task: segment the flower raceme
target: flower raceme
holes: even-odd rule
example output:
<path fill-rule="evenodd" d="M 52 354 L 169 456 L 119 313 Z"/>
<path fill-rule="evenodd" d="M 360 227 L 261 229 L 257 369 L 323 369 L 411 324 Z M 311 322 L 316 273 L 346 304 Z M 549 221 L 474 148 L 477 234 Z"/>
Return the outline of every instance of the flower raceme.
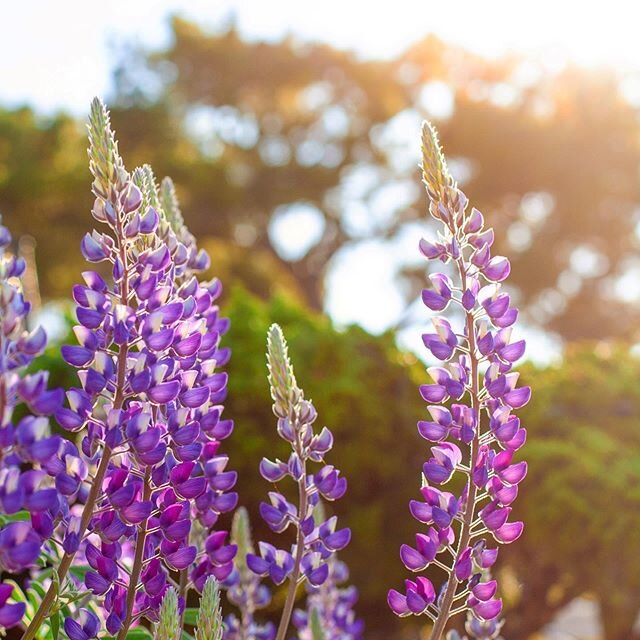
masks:
<path fill-rule="evenodd" d="M 228 458 L 219 453 L 220 441 L 230 434 L 234 424 L 221 417 L 228 376 L 217 369 L 228 361 L 229 351 L 218 346 L 228 324 L 214 303 L 221 290 L 219 282 L 200 283 L 194 273 L 209 262 L 184 227 L 172 189 L 165 187 L 165 203 L 171 194 L 172 219 L 181 225 L 174 230 L 167 218 L 151 169 L 145 166 L 129 175 L 121 161 L 105 107 L 96 99 L 92 105 L 89 129 L 89 153 L 95 199 L 92 214 L 106 229 L 85 235 L 80 248 L 89 263 L 105 263 L 109 270 L 83 272 L 84 283 L 73 288 L 78 325 L 73 328 L 78 344 L 62 347 L 64 361 L 77 368 L 80 385 L 67 391 L 67 405 L 56 410 L 56 421 L 69 432 L 80 432 L 82 457 L 91 468 L 93 478 L 82 508 L 69 513 L 62 537 L 64 555 L 57 572 L 61 584 L 79 550 L 90 567 L 84 585 L 103 602 L 107 632 L 124 639 L 130 626 L 143 616 L 155 621 L 165 593 L 173 583 L 172 572 L 180 572 L 180 599 L 189 580 L 200 589 L 209 573 L 222 579 L 231 572 L 235 547 L 225 544 L 226 533 L 213 530 L 219 514 L 234 509 L 238 496 L 231 491 L 237 474 L 226 469 Z M 56 595 L 50 588 L 24 639 L 32 638 Z M 194 527 L 204 540 L 200 550 L 194 543 Z M 180 238 L 190 239 L 186 247 Z"/>
<path fill-rule="evenodd" d="M 513 412 L 528 403 L 531 389 L 517 386 L 518 374 L 512 366 L 525 352 L 524 340 L 512 340 L 512 329 L 518 315 L 502 285 L 511 271 L 507 257 L 492 256 L 493 230 L 485 226 L 483 215 L 469 204 L 449 174 L 434 128 L 426 122 L 423 128 L 423 175 L 430 202 L 430 214 L 442 226 L 436 241 L 422 240 L 419 249 L 428 260 L 444 262 L 450 271 L 430 275 L 431 286 L 421 293 L 424 306 L 437 313 L 453 308 L 452 318 L 432 317 L 433 331 L 422 335 L 427 351 L 442 364 L 428 368 L 433 383 L 421 385 L 420 392 L 427 404 L 428 419 L 418 422 L 418 431 L 431 445 L 431 457 L 424 463 L 421 499 L 410 501 L 410 514 L 427 528 L 416 535 L 415 546 L 403 545 L 399 555 L 409 571 L 420 574 L 433 564 L 446 573 L 439 589 L 424 575 L 406 581 L 404 592 L 391 590 L 388 595 L 389 606 L 398 616 L 425 615 L 433 621 L 432 640 L 441 640 L 449 617 L 468 609 L 478 622 L 495 620 L 502 609 L 495 580 L 483 580 L 483 574 L 496 561 L 497 553 L 490 540 L 506 544 L 515 541 L 523 531 L 523 522 L 510 522 L 511 505 L 518 495 L 518 483 L 526 476 L 527 464 L 513 459 L 526 440 L 526 432 Z M 460 494 L 442 489 L 455 476 L 465 479 Z"/>
<path fill-rule="evenodd" d="M 87 470 L 79 460 L 77 447 L 50 433 L 48 417 L 62 406 L 63 390 L 47 390 L 48 372 L 42 371 L 26 374 L 24 369 L 45 349 L 47 338 L 41 326 L 30 332 L 26 328 L 30 306 L 24 297 L 19 280 L 26 267 L 24 260 L 9 253 L 11 236 L 7 228 L 0 224 L 0 571 L 11 573 L 19 573 L 34 566 L 55 527 L 67 515 L 70 500 L 74 500 Z M 24 603 L 14 604 L 7 602 L 14 588 L 8 584 L 0 584 L 0 627 L 8 628 L 21 622 L 25 609 Z M 63 455 L 69 463 L 59 468 L 56 463 Z M 16 409 L 20 410 L 22 417 L 14 420 Z"/>
<path fill-rule="evenodd" d="M 269 330 L 267 355 L 273 410 L 278 420 L 277 428 L 279 436 L 291 445 L 291 453 L 287 461 L 263 459 L 260 465 L 260 473 L 268 482 L 276 483 L 289 476 L 298 487 L 298 504 L 291 503 L 280 491 L 269 492 L 269 503 L 262 503 L 260 509 L 263 518 L 272 531 L 280 533 L 292 526 L 295 530 L 295 543 L 288 549 L 281 549 L 265 542 L 259 542 L 260 555 L 247 554 L 247 565 L 256 575 L 269 576 L 276 585 L 289 581 L 287 594 L 277 634 L 276 640 L 284 640 L 290 620 L 299 579 L 313 586 L 321 586 L 329 575 L 329 561 L 333 553 L 346 547 L 350 540 L 350 529 L 337 529 L 337 518 L 333 516 L 319 523 L 314 520 L 314 511 L 322 499 L 332 501 L 341 498 L 346 490 L 346 481 L 334 467 L 323 463 L 325 454 L 333 447 L 333 436 L 325 426 L 317 435 L 312 426 L 317 416 L 314 405 L 304 398 L 304 392 L 298 387 L 288 355 L 287 345 L 279 325 L 273 325 Z M 321 463 L 321 469 L 313 475 L 308 467 L 311 462 Z"/>

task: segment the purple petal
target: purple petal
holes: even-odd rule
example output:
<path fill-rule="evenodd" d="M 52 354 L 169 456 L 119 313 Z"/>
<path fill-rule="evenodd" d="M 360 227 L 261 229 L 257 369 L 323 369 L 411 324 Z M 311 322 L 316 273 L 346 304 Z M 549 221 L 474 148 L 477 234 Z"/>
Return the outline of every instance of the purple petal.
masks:
<path fill-rule="evenodd" d="M 20 623 L 24 615 L 26 608 L 25 603 L 17 603 L 15 604 L 5 604 L 0 607 L 0 627 L 3 627 L 7 629 L 12 627 Z"/>
<path fill-rule="evenodd" d="M 394 589 L 388 590 L 387 598 L 387 602 L 392 611 L 397 615 L 401 617 L 407 616 L 411 613 L 407 605 L 407 600 L 405 596 Z"/>
<path fill-rule="evenodd" d="M 146 392 L 153 402 L 157 404 L 165 404 L 174 400 L 178 395 L 180 391 L 180 383 L 175 380 L 167 382 L 161 383 L 153 387 Z"/>
<path fill-rule="evenodd" d="M 180 395 L 181 402 L 186 406 L 190 408 L 197 408 L 201 406 L 209 399 L 210 391 L 209 387 L 203 386 L 187 390 Z"/>
<path fill-rule="evenodd" d="M 175 570 L 181 570 L 186 568 L 194 561 L 197 554 L 197 550 L 195 546 L 190 546 L 181 549 L 167 556 L 166 561 L 169 566 Z"/>
<path fill-rule="evenodd" d="M 400 551 L 400 556 L 403 563 L 410 571 L 422 571 L 428 565 L 428 561 L 417 551 L 408 545 L 402 544 Z"/>
<path fill-rule="evenodd" d="M 473 608 L 474 613 L 479 617 L 485 620 L 491 620 L 497 617 L 500 613 L 502 609 L 502 599 L 495 599 L 485 602 L 481 602 L 475 606 Z"/>
<path fill-rule="evenodd" d="M 493 533 L 494 537 L 500 542 L 506 544 L 510 544 L 519 538 L 523 531 L 524 527 L 523 522 L 515 522 L 505 524 L 494 532 Z"/>

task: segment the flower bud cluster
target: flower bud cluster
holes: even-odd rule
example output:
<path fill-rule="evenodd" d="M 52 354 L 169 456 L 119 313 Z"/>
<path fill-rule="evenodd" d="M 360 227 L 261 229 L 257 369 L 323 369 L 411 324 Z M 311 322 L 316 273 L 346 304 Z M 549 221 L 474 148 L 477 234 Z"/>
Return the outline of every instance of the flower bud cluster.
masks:
<path fill-rule="evenodd" d="M 428 418 L 417 423 L 420 435 L 431 444 L 431 455 L 423 466 L 422 499 L 410 502 L 411 515 L 427 528 L 416 535 L 415 546 L 402 545 L 400 556 L 408 570 L 420 574 L 433 564 L 446 573 L 442 586 L 437 589 L 424 575 L 406 581 L 404 592 L 389 591 L 388 602 L 397 615 L 424 614 L 434 620 L 433 640 L 441 639 L 448 618 L 469 608 L 479 621 L 492 621 L 500 614 L 502 603 L 496 596 L 497 582 L 483 580 L 483 573 L 496 559 L 497 551 L 490 542 L 511 543 L 522 534 L 523 523 L 509 521 L 518 486 L 528 470 L 525 462 L 515 462 L 515 454 L 525 444 L 526 432 L 514 412 L 530 400 L 530 388 L 517 386 L 518 374 L 512 366 L 525 352 L 524 340 L 512 340 L 512 328 L 518 316 L 508 293 L 501 288 L 511 269 L 507 258 L 492 255 L 494 231 L 486 227 L 482 214 L 474 208 L 468 210 L 467 199 L 451 179 L 433 127 L 426 123 L 423 130 L 424 179 L 431 200 L 430 213 L 441 225 L 436 242 L 422 240 L 419 247 L 425 258 L 449 264 L 451 274 L 437 273 L 430 275 L 431 286 L 422 292 L 423 304 L 436 313 L 452 307 L 457 311 L 451 320 L 438 315 L 432 319 L 433 331 L 422 335 L 424 345 L 439 364 L 427 370 L 433 381 L 419 389 L 427 404 Z M 463 490 L 457 493 L 440 488 L 455 477 L 463 478 Z"/>

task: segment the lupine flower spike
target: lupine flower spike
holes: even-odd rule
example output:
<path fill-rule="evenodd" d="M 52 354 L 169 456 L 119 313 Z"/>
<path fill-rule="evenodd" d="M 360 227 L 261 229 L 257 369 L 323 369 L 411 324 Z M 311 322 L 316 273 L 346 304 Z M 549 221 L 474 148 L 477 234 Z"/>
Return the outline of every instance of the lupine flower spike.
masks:
<path fill-rule="evenodd" d="M 234 514 L 232 529 L 232 542 L 237 548 L 234 571 L 225 582 L 228 600 L 240 610 L 240 617 L 231 614 L 225 618 L 224 640 L 273 640 L 276 632 L 275 626 L 270 622 L 261 625 L 255 618 L 256 611 L 269 605 L 271 601 L 271 593 L 260 577 L 250 570 L 247 564 L 247 555 L 255 553 L 252 540 L 248 512 L 244 507 L 240 507 Z"/>
<path fill-rule="evenodd" d="M 198 617 L 196 633 L 195 636 L 196 640 L 222 640 L 223 634 L 223 626 L 219 584 L 214 576 L 209 576 L 206 581 L 203 588 Z"/>
<path fill-rule="evenodd" d="M 259 542 L 260 555 L 248 554 L 247 563 L 250 569 L 260 576 L 268 575 L 276 585 L 289 581 L 287 595 L 275 640 L 284 640 L 292 614 L 297 586 L 300 580 L 315 586 L 321 585 L 329 575 L 328 561 L 333 553 L 344 548 L 350 542 L 350 529 L 336 530 L 337 520 L 335 515 L 318 525 L 314 519 L 314 509 L 322 499 L 335 500 L 343 496 L 346 490 L 346 481 L 333 466 L 324 464 L 324 456 L 332 448 L 333 440 L 331 432 L 325 427 L 315 435 L 312 425 L 317 415 L 312 403 L 304 398 L 304 393 L 297 385 L 292 366 L 289 360 L 286 342 L 279 326 L 274 325 L 269 329 L 267 355 L 273 410 L 278 420 L 277 429 L 280 436 L 291 445 L 292 451 L 287 462 L 263 459 L 260 465 L 261 476 L 274 484 L 289 476 L 298 487 L 297 505 L 291 502 L 277 490 L 269 493 L 270 503 L 262 503 L 260 509 L 263 519 L 274 532 L 281 533 L 293 525 L 295 540 L 289 549 L 279 549 L 265 542 Z M 313 462 L 321 463 L 321 469 L 314 474 L 310 473 L 309 464 Z"/>
<path fill-rule="evenodd" d="M 67 474 L 67 468 L 55 469 L 49 464 L 64 448 L 73 459 L 75 471 L 82 477 L 83 471 L 78 463 L 78 451 L 71 443 L 63 444 L 62 437 L 50 434 L 48 417 L 62 406 L 63 390 L 47 390 L 48 372 L 25 374 L 26 367 L 45 349 L 47 338 L 41 326 L 30 332 L 26 327 L 30 306 L 24 297 L 19 281 L 25 270 L 25 262 L 10 253 L 11 235 L 0 219 L 0 517 L 0 572 L 19 573 L 35 565 L 43 547 L 51 536 L 55 527 L 68 511 L 68 501 L 75 496 L 79 484 Z M 19 623 L 25 611 L 25 604 L 8 602 L 14 588 L 8 583 L 0 585 L 0 627 L 9 628 Z M 28 512 L 30 520 L 15 516 L 20 512 Z M 13 418 L 17 409 L 22 416 L 18 421 Z"/>
<path fill-rule="evenodd" d="M 183 244 L 167 221 L 150 168 L 144 167 L 129 175 L 120 157 L 106 108 L 97 98 L 92 105 L 89 129 L 89 153 L 95 199 L 92 214 L 105 230 L 85 235 L 81 251 L 90 263 L 106 262 L 111 272 L 107 279 L 93 270 L 83 273 L 84 284 L 73 288 L 78 326 L 73 328 L 79 345 L 62 347 L 65 361 L 79 369 L 80 387 L 67 391 L 68 405 L 55 413 L 60 426 L 71 432 L 82 432 L 82 454 L 94 473 L 80 514 L 70 513 L 62 540 L 64 555 L 57 571 L 62 584 L 78 550 L 92 569 L 86 573 L 85 585 L 104 606 L 107 632 L 124 640 L 130 627 L 143 616 L 155 622 L 173 570 L 185 577 L 190 569 L 195 586 L 214 568 L 224 574 L 230 574 L 235 548 L 224 544 L 225 531 L 208 537 L 200 558 L 191 538 L 192 519 L 208 530 L 220 514 L 233 508 L 238 496 L 228 492 L 235 482 L 235 473 L 225 471 L 226 457 L 216 455 L 221 440 L 231 432 L 232 423 L 221 419 L 227 376 L 215 370 L 229 358 L 228 350 L 218 349 L 219 340 L 228 325 L 212 302 L 220 291 L 219 283 L 200 285 L 194 274 L 196 265 L 189 257 L 199 253 Z M 56 596 L 53 584 L 23 638 L 31 640 Z"/>
<path fill-rule="evenodd" d="M 484 571 L 495 562 L 498 550 L 491 543 L 511 543 L 522 534 L 523 522 L 508 522 L 519 484 L 527 472 L 526 462 L 514 462 L 515 453 L 525 442 L 526 432 L 513 412 L 529 402 L 530 388 L 517 386 L 518 374 L 512 370 L 513 363 L 525 353 L 524 340 L 511 341 L 512 328 L 519 314 L 500 285 L 510 274 L 508 258 L 490 255 L 495 233 L 484 225 L 483 215 L 475 208 L 468 209 L 467 200 L 449 174 L 435 129 L 427 122 L 423 128 L 423 177 L 430 200 L 430 214 L 442 225 L 435 242 L 422 239 L 419 247 L 425 258 L 449 264 L 452 276 L 439 272 L 430 276 L 432 286 L 422 292 L 423 303 L 435 313 L 454 307 L 459 315 L 450 321 L 440 316 L 432 318 L 434 331 L 423 335 L 424 345 L 441 364 L 427 369 L 434 382 L 419 389 L 428 406 L 429 419 L 418 422 L 419 435 L 431 443 L 431 456 L 423 466 L 422 500 L 410 502 L 410 512 L 426 529 L 416 535 L 415 546 L 402 545 L 400 556 L 407 569 L 420 575 L 431 564 L 445 572 L 443 583 L 438 589 L 423 574 L 406 581 L 404 592 L 391 590 L 388 595 L 389 606 L 399 616 L 426 614 L 434 623 L 431 640 L 441 640 L 450 617 L 469 609 L 478 620 L 494 621 L 501 612 L 502 602 L 496 597 L 497 581 L 483 579 Z M 440 488 L 456 476 L 464 477 L 464 490 L 455 494 Z M 456 326 L 458 316 L 463 320 Z"/>

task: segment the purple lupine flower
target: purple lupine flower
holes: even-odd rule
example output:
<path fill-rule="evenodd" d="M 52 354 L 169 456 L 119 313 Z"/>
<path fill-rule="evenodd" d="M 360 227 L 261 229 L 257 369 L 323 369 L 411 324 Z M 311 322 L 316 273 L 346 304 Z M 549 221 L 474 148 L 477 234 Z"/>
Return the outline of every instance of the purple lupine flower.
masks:
<path fill-rule="evenodd" d="M 68 476 L 66 468 L 53 473 L 46 465 L 63 447 L 62 437 L 51 434 L 48 417 L 62 405 L 63 390 L 48 390 L 48 372 L 25 373 L 26 368 L 44 349 L 48 340 L 41 326 L 32 331 L 27 331 L 27 322 L 30 306 L 24 297 L 19 281 L 26 267 L 24 260 L 9 253 L 11 236 L 8 230 L 0 224 L 0 514 L 6 516 L 0 529 L 0 570 L 12 573 L 18 573 L 35 565 L 43 547 L 48 543 L 54 529 L 68 508 L 68 500 L 75 498 L 73 491 L 63 495 L 59 490 L 58 481 L 63 484 Z M 24 612 L 24 604 L 6 604 L 13 587 L 0 583 L 0 626 L 7 627 L 18 624 Z M 20 512 L 27 512 L 31 521 L 13 517 Z M 13 417 L 18 408 L 23 416 L 16 422 Z"/>
<path fill-rule="evenodd" d="M 241 506 L 234 515 L 232 530 L 232 542 L 237 546 L 238 552 L 236 556 L 233 571 L 226 581 L 228 600 L 239 609 L 240 615 L 230 614 L 225 619 L 224 640 L 251 640 L 255 638 L 262 640 L 273 640 L 276 632 L 275 626 L 270 622 L 263 624 L 256 620 L 255 612 L 269 605 L 271 601 L 271 592 L 258 575 L 249 568 L 247 561 L 248 554 L 254 554 L 248 512 Z"/>
<path fill-rule="evenodd" d="M 432 444 L 430 457 L 423 466 L 422 500 L 409 504 L 413 517 L 428 528 L 415 536 L 415 546 L 403 545 L 399 554 L 408 570 L 419 573 L 434 564 L 446 573 L 443 584 L 437 588 L 424 575 L 406 581 L 404 592 L 390 590 L 388 597 L 389 606 L 398 615 L 424 614 L 434 622 L 431 640 L 441 640 L 449 617 L 463 611 L 471 611 L 474 628 L 499 628 L 494 622 L 502 609 L 495 581 L 483 579 L 484 572 L 496 559 L 497 549 L 489 547 L 490 542 L 511 543 L 522 534 L 523 523 L 509 521 L 511 506 L 527 470 L 526 463 L 513 460 L 525 441 L 526 432 L 513 412 L 528 402 L 531 389 L 517 386 L 518 374 L 512 371 L 513 363 L 524 354 L 524 340 L 512 340 L 512 327 L 519 315 L 501 286 L 511 270 L 507 258 L 491 255 L 494 232 L 484 226 L 483 215 L 475 209 L 467 210 L 467 200 L 450 176 L 433 127 L 426 122 L 423 129 L 423 176 L 431 202 L 430 213 L 442 226 L 436 242 L 421 240 L 420 250 L 427 258 L 449 264 L 454 277 L 442 274 L 431 275 L 432 287 L 422 292 L 423 303 L 435 313 L 454 305 L 464 322 L 454 322 L 438 316 L 432 319 L 434 331 L 423 334 L 424 344 L 440 365 L 427 369 L 434 383 L 421 386 L 420 393 L 428 403 L 429 418 L 418 423 L 419 434 Z M 464 488 L 458 495 L 439 488 L 455 476 L 465 476 Z"/>
<path fill-rule="evenodd" d="M 191 358 L 196 352 L 204 370 L 208 375 L 208 398 L 212 410 L 200 417 L 199 426 L 193 421 L 179 430 L 175 429 L 174 423 L 179 414 L 172 413 L 169 424 L 179 450 L 180 460 L 195 461 L 203 471 L 205 488 L 192 503 L 192 516 L 199 524 L 197 530 L 190 533 L 190 543 L 206 550 L 191 571 L 191 583 L 201 592 L 207 578 L 210 575 L 223 582 L 232 571 L 236 547 L 227 543 L 228 532 L 214 529 L 220 514 L 231 512 L 237 505 L 238 497 L 236 492 L 231 491 L 237 480 L 237 472 L 228 469 L 228 457 L 220 452 L 220 442 L 233 432 L 233 421 L 222 417 L 223 404 L 227 391 L 227 374 L 215 370 L 229 363 L 230 349 L 220 346 L 220 339 L 229 328 L 229 319 L 220 316 L 220 309 L 215 303 L 223 291 L 220 281 L 199 282 L 195 290 L 196 275 L 210 266 L 209 254 L 197 247 L 195 239 L 185 225 L 171 178 L 164 178 L 158 192 L 151 168 L 145 164 L 139 177 L 143 192 L 150 205 L 161 212 L 158 234 L 166 245 L 174 249 L 178 264 L 175 275 L 176 283 L 191 294 L 195 303 L 194 318 L 206 326 L 207 332 L 185 336 L 173 343 L 178 353 L 185 358 Z M 201 386 L 188 389 L 179 398 L 187 406 L 199 403 L 207 390 Z M 193 481 L 188 485 L 193 489 Z"/>
<path fill-rule="evenodd" d="M 78 620 L 71 618 L 67 618 L 64 623 L 64 629 L 70 640 L 90 640 L 97 637 L 99 629 L 99 619 L 94 613 L 84 608 L 80 608 L 78 614 Z"/>
<path fill-rule="evenodd" d="M 318 433 L 314 433 L 313 424 L 317 415 L 312 403 L 304 398 L 304 393 L 297 385 L 284 337 L 279 325 L 272 325 L 268 333 L 268 361 L 269 377 L 274 413 L 278 419 L 277 429 L 280 436 L 291 445 L 291 453 L 287 461 L 263 459 L 260 465 L 260 473 L 267 480 L 274 483 L 288 476 L 298 485 L 298 501 L 295 505 L 278 491 L 269 492 L 269 503 L 262 503 L 260 509 L 263 519 L 274 532 L 281 533 L 293 525 L 296 540 L 289 549 L 279 549 L 266 542 L 259 542 L 260 555 L 249 553 L 246 560 L 248 566 L 256 575 L 269 576 L 276 585 L 289 581 L 288 591 L 276 638 L 284 640 L 292 613 L 296 588 L 300 579 L 314 586 L 323 585 L 329 574 L 328 561 L 334 552 L 343 549 L 350 541 L 350 529 L 337 529 L 337 519 L 333 517 L 317 524 L 314 518 L 314 510 L 322 499 L 333 501 L 343 496 L 346 490 L 346 481 L 334 467 L 324 463 L 324 456 L 332 448 L 333 440 L 331 432 L 325 427 Z M 312 462 L 321 463 L 321 467 L 314 475 L 307 466 Z"/>
<path fill-rule="evenodd" d="M 333 556 L 328 560 L 329 573 L 325 582 L 317 588 L 307 584 L 307 594 L 306 610 L 296 609 L 292 616 L 292 622 L 297 629 L 300 640 L 315 640 L 313 627 L 314 623 L 321 626 L 325 640 L 357 640 L 363 636 L 364 624 L 362 620 L 356 618 L 353 608 L 358 598 L 357 590 L 354 586 L 344 587 L 343 584 L 348 581 L 349 573 L 346 564 Z"/>
<path fill-rule="evenodd" d="M 24 602 L 20 603 L 11 603 L 7 602 L 11 596 L 14 588 L 11 584 L 1 583 L 0 586 L 0 626 L 6 629 L 14 626 L 20 623 L 27 607 Z"/>
<path fill-rule="evenodd" d="M 229 492 L 235 482 L 235 473 L 225 470 L 226 462 L 218 453 L 220 440 L 230 434 L 233 425 L 221 417 L 227 377 L 216 369 L 229 358 L 228 350 L 219 348 L 219 339 L 229 325 L 212 302 L 220 291 L 219 283 L 199 283 L 188 261 L 189 253 L 166 221 L 150 167 L 138 169 L 130 176 L 121 161 L 105 107 L 96 98 L 92 105 L 89 133 L 94 196 L 93 217 L 104 225 L 105 233 L 94 231 L 83 240 L 82 251 L 88 262 L 107 262 L 112 273 L 107 279 L 94 270 L 83 273 L 84 284 L 73 288 L 79 325 L 73 328 L 79 344 L 63 347 L 63 358 L 78 370 L 80 386 L 67 391 L 68 405 L 57 411 L 56 418 L 64 429 L 82 432 L 82 456 L 92 468 L 93 480 L 80 515 L 70 511 L 62 538 L 65 555 L 58 571 L 61 581 L 78 550 L 83 553 L 91 569 L 85 574 L 85 586 L 103 603 L 107 631 L 122 640 L 131 626 L 142 616 L 155 621 L 162 599 L 172 580 L 170 572 L 200 571 L 194 582 L 210 573 L 230 573 L 235 549 L 212 531 L 200 558 L 190 535 L 195 521 L 209 530 L 220 514 L 234 508 L 238 496 Z M 24 639 L 30 640 L 52 601 L 48 593 Z M 63 464 L 62 454 L 52 464 Z"/>

